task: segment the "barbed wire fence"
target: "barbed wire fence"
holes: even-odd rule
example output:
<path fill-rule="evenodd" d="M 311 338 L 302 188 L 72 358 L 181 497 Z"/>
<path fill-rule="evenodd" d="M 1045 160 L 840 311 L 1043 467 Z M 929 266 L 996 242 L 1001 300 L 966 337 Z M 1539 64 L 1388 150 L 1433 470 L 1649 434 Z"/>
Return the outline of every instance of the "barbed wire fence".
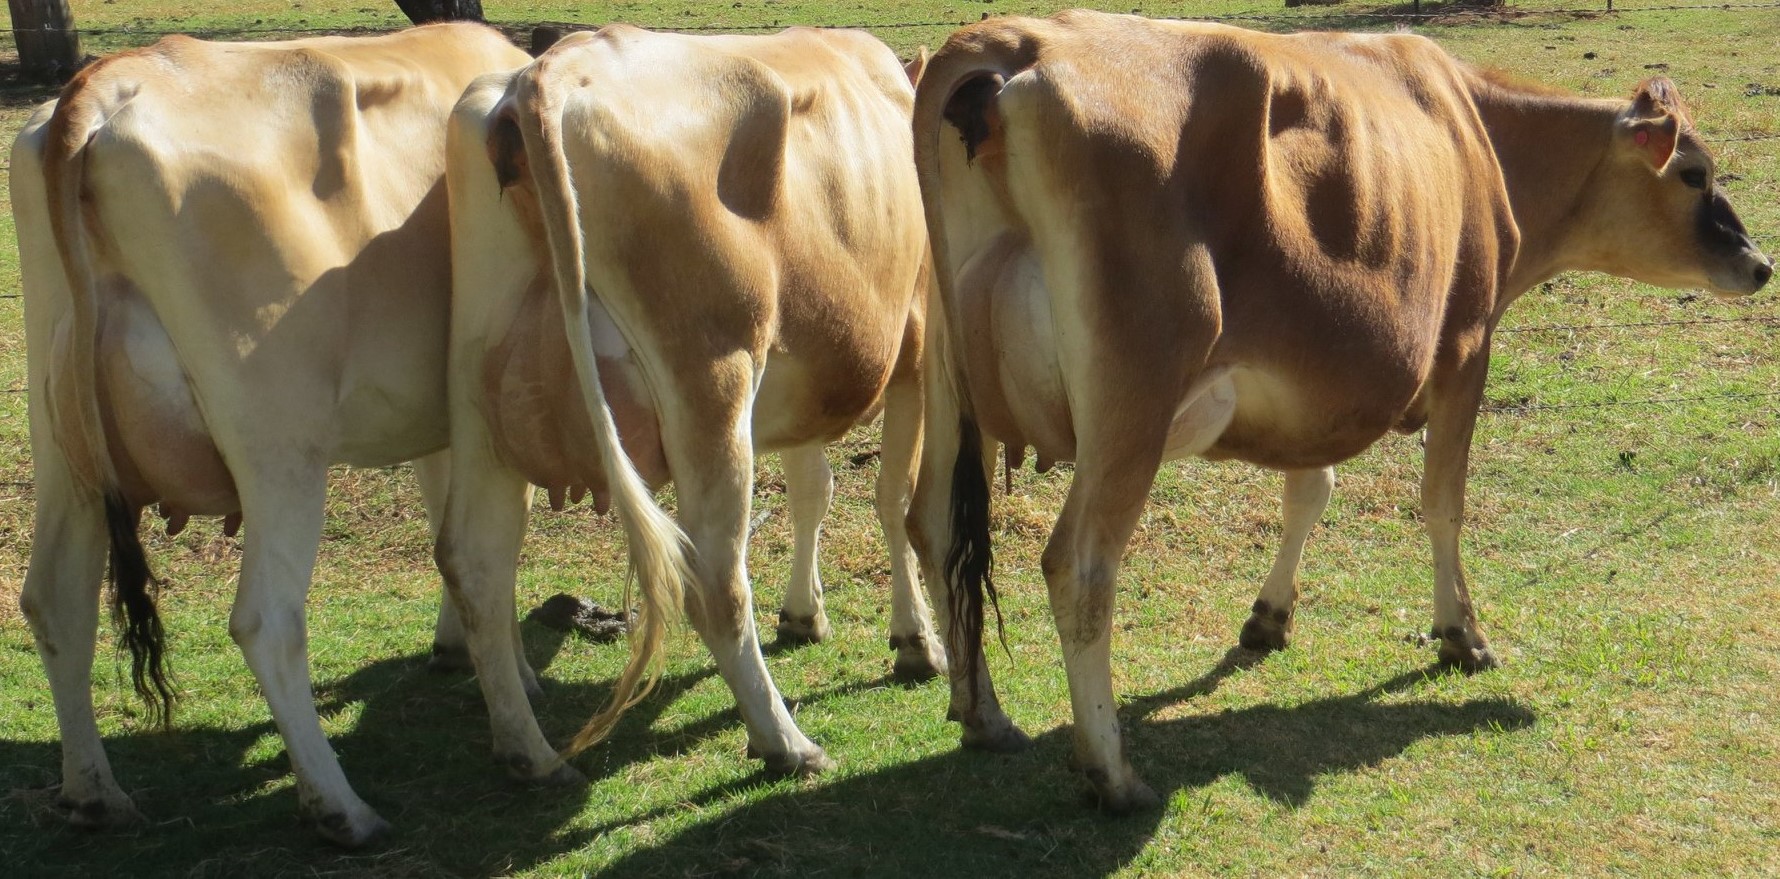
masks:
<path fill-rule="evenodd" d="M 1278 13 L 1232 13 L 1193 15 L 1194 20 L 1291 27 L 1381 24 L 1406 21 L 1425 23 L 1511 21 L 1540 16 L 1571 17 L 1623 16 L 1657 12 L 1725 12 L 1780 9 L 1780 2 L 1748 3 L 1632 5 L 1605 0 L 1598 7 L 1572 3 L 1550 8 L 1523 5 L 1422 7 L 1420 0 L 1414 0 L 1410 10 L 1388 8 L 1362 11 L 1325 9 Z M 1487 415 L 1527 417 L 1539 413 L 1618 408 L 1660 407 L 1721 402 L 1780 400 L 1780 390 L 1569 402 L 1486 403 L 1479 411 Z M 1740 316 L 1578 324 L 1547 324 L 1501 327 L 1497 335 L 1593 334 L 1632 330 L 1687 328 L 1741 324 L 1780 330 L 1780 314 L 1753 314 Z M 170 29 L 127 27 L 76 28 L 80 35 L 153 38 L 178 34 L 201 37 L 230 37 L 248 35 L 296 35 L 330 33 L 373 34 L 402 29 L 400 25 L 270 27 L 257 25 L 200 29 Z M 796 22 L 777 21 L 637 24 L 648 29 L 687 32 L 742 32 L 776 30 Z M 875 21 L 822 25 L 826 27 L 871 30 L 956 29 L 976 20 Z M 603 22 L 490 20 L 489 24 L 516 34 L 539 26 L 568 30 L 598 27 Z M 1780 140 L 1780 131 L 1770 132 L 1707 133 L 1703 136 L 1711 144 L 1761 143 Z M 0 398 L 24 399 L 29 387 L 0 388 Z M 0 488 L 32 489 L 30 481 L 0 481 Z M 1780 242 L 1780 233 L 1755 237 L 1764 246 Z M 22 293 L 3 293 L 0 300 L 22 300 Z M 0 31 L 0 39 L 27 30 Z M 0 163 L 0 173 L 10 169 L 9 163 Z M 391 471 L 405 469 L 404 465 L 382 469 Z"/>

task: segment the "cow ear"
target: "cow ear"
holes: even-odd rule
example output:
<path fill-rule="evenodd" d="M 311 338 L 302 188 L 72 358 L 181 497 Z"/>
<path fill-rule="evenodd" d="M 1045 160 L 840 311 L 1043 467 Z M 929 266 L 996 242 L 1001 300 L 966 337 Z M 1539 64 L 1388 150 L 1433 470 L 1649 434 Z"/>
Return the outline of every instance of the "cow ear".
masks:
<path fill-rule="evenodd" d="M 1638 119 L 1659 117 L 1665 114 L 1680 114 L 1685 112 L 1684 105 L 1676 85 L 1666 77 L 1659 76 L 1650 78 L 1639 84 L 1633 98 L 1632 118 Z"/>
<path fill-rule="evenodd" d="M 916 55 L 904 64 L 905 71 L 912 85 L 918 85 L 921 77 L 924 72 L 930 58 L 929 51 L 925 45 L 917 46 Z"/>
<path fill-rule="evenodd" d="M 1657 118 L 1632 118 L 1624 124 L 1624 136 L 1628 138 L 1633 148 L 1659 173 L 1668 165 L 1676 149 L 1680 127 L 1679 119 L 1672 113 L 1665 113 Z"/>
<path fill-rule="evenodd" d="M 1665 76 L 1648 79 L 1641 83 L 1634 94 L 1631 107 L 1626 115 L 1624 126 L 1633 146 L 1646 158 L 1652 167 L 1660 172 L 1674 155 L 1680 130 L 1688 126 L 1686 107 L 1675 84 Z"/>

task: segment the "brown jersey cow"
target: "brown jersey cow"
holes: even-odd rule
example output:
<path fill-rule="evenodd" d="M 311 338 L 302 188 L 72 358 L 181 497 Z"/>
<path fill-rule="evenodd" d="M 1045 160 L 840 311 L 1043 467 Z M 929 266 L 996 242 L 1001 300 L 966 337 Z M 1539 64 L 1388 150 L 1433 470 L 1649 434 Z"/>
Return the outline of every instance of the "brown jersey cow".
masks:
<path fill-rule="evenodd" d="M 103 825 L 133 821 L 137 811 L 112 776 L 90 699 L 98 589 L 108 551 L 138 691 L 166 707 L 171 698 L 161 667 L 162 633 L 136 528 L 143 507 L 157 503 L 174 531 L 191 515 L 219 515 L 246 526 L 242 571 L 229 623 L 287 744 L 302 808 L 325 837 L 345 845 L 363 844 L 387 825 L 351 789 L 319 725 L 307 666 L 304 602 L 319 545 L 329 464 L 386 465 L 427 456 L 422 482 L 434 507 L 441 506 L 449 270 L 444 174 L 446 120 L 455 101 L 475 75 L 522 65 L 528 57 L 489 27 L 453 23 L 361 40 L 331 37 L 258 44 L 211 43 L 178 36 L 94 63 L 34 115 L 14 145 L 11 184 L 23 276 L 36 506 L 32 553 L 21 598 L 53 691 L 63 748 L 62 800 L 76 824 Z"/>
<path fill-rule="evenodd" d="M 943 668 L 903 528 L 919 444 L 921 328 L 927 242 L 907 131 L 914 97 L 909 78 L 887 47 L 862 32 L 794 29 L 772 36 L 684 36 L 614 26 L 562 40 L 522 72 L 483 78 L 471 87 L 453 116 L 448 174 L 453 228 L 452 481 L 438 552 L 441 570 L 460 601 L 498 752 L 521 777 L 574 777 L 542 735 L 525 696 L 527 671 L 510 643 L 515 570 L 526 523 L 527 484 L 609 497 L 626 529 L 644 606 L 612 708 L 576 737 L 570 751 L 592 744 L 640 692 L 662 649 L 663 626 L 684 608 L 735 695 L 753 752 L 775 773 L 814 773 L 830 761 L 794 724 L 767 671 L 758 644 L 745 562 L 754 455 L 784 449 L 788 492 L 797 518 L 807 612 L 821 613 L 812 594 L 815 529 L 829 498 L 829 476 L 821 447 L 882 407 L 886 421 L 877 506 L 892 552 L 893 642 L 902 644 L 897 666 L 928 676 Z M 675 483 L 678 523 L 654 505 L 649 488 Z"/>
<path fill-rule="evenodd" d="M 1430 41 L 1410 35 L 1266 34 L 1219 26 L 1070 11 L 1047 20 L 995 19 L 956 32 L 932 60 L 917 92 L 915 148 L 942 302 L 932 310 L 927 451 L 911 516 L 912 535 L 942 606 L 960 598 L 948 635 L 953 674 L 952 708 L 968 744 L 1013 748 L 1024 740 L 997 704 L 979 650 L 989 564 L 983 436 L 1076 465 L 1068 495 L 1041 561 L 1071 684 L 1076 756 L 1106 807 L 1120 811 L 1156 801 L 1123 756 L 1110 677 L 1111 622 L 1118 567 L 1160 463 L 1185 456 L 1239 459 L 1286 472 L 1284 546 L 1242 636 L 1250 646 L 1283 646 L 1292 619 L 1298 552 L 1329 497 L 1333 467 L 1394 429 L 1427 428 L 1423 507 L 1435 559 L 1434 628 L 1442 660 L 1472 670 L 1495 664 L 1469 599 L 1458 554 L 1467 456 L 1486 376 L 1491 334 L 1506 307 L 1532 286 L 1564 270 L 1597 270 L 1650 283 L 1741 296 L 1762 287 L 1772 271 L 1713 182 L 1713 162 L 1669 81 L 1647 81 L 1629 101 L 1583 99 L 1510 82 L 1459 63 Z"/>

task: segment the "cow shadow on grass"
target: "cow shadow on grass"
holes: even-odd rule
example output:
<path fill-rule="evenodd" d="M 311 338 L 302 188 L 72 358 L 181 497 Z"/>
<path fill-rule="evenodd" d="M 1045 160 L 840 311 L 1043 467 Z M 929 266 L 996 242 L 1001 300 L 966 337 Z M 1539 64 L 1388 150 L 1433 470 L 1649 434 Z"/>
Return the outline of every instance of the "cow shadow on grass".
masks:
<path fill-rule="evenodd" d="M 649 822 L 690 805 L 716 807 L 717 816 L 653 839 L 611 866 L 610 875 L 754 875 L 837 870 L 854 875 L 930 875 L 942 853 L 947 874 L 1103 875 L 1126 865 L 1148 845 L 1167 812 L 1112 819 L 1083 806 L 1081 780 L 1067 769 L 1068 726 L 1044 733 L 1027 752 L 1002 757 L 954 749 L 871 772 L 841 770 L 816 783 L 786 783 L 738 808 L 724 809 L 738 791 L 766 783 L 758 774 L 715 784 L 667 807 L 594 826 L 580 820 L 594 788 L 533 788 L 504 780 L 491 762 L 486 711 L 473 678 L 429 673 L 419 655 L 380 661 L 317 691 L 331 739 L 356 790 L 398 828 L 390 842 L 366 854 L 345 854 L 329 849 L 298 823 L 287 759 L 269 721 L 244 728 L 205 727 L 197 704 L 176 731 L 117 736 L 106 742 L 121 781 L 150 819 L 148 827 L 94 835 L 65 828 L 51 807 L 60 754 L 54 743 L 0 741 L 0 855 L 10 876 L 127 866 L 137 875 L 316 874 L 499 875 L 546 863 L 616 830 Z M 1359 692 L 1288 706 L 1261 705 L 1211 715 L 1168 710 L 1208 693 L 1254 658 L 1234 649 L 1216 668 L 1190 684 L 1128 701 L 1122 708 L 1131 753 L 1148 781 L 1177 807 L 1198 802 L 1193 791 L 1234 775 L 1265 797 L 1294 808 L 1310 800 L 1320 779 L 1377 765 L 1425 738 L 1523 730 L 1535 716 L 1514 700 L 1416 701 L 1407 692 L 1428 672 L 1418 670 Z M 720 735 L 744 741 L 734 708 L 708 714 L 665 733 L 650 728 L 675 698 L 714 675 L 707 670 L 665 677 L 658 692 L 627 714 L 614 736 L 576 763 L 596 781 Z M 604 702 L 611 682 L 548 681 L 537 713 L 547 736 L 564 739 Z M 563 645 L 560 635 L 527 624 L 527 650 L 541 670 Z M 852 682 L 801 696 L 806 706 L 884 685 L 881 680 Z M 935 713 L 944 708 L 943 686 L 930 685 Z"/>
<path fill-rule="evenodd" d="M 1028 752 L 1003 756 L 953 750 L 933 757 L 777 796 L 657 842 L 613 865 L 612 876 L 795 875 L 831 869 L 850 875 L 938 875 L 1100 876 L 1122 869 L 1149 845 L 1164 817 L 1178 809 L 1198 809 L 1196 791 L 1229 776 L 1239 776 L 1256 793 L 1294 809 L 1307 803 L 1321 778 L 1376 766 L 1425 738 L 1519 731 L 1537 722 L 1534 713 L 1513 699 L 1487 698 L 1458 703 L 1404 700 L 1403 693 L 1438 670 L 1418 669 L 1360 692 L 1286 707 L 1263 705 L 1215 714 L 1156 719 L 1158 713 L 1214 691 L 1224 678 L 1260 658 L 1235 648 L 1211 672 L 1187 685 L 1133 700 L 1121 707 L 1130 755 L 1147 781 L 1171 804 L 1168 809 L 1119 818 L 1101 814 L 1087 804 L 1084 781 L 1066 767 L 1072 747 L 1068 725 L 1038 736 Z M 848 839 L 848 827 L 870 834 Z"/>

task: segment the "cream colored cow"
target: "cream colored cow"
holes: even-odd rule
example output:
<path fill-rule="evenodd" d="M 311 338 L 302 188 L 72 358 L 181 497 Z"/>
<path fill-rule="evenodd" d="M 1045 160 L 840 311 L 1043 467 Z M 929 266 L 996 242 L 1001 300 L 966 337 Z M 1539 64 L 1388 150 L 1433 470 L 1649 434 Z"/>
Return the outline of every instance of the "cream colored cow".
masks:
<path fill-rule="evenodd" d="M 829 760 L 794 724 L 765 667 L 756 635 L 745 557 L 754 455 L 782 449 L 798 538 L 801 607 L 791 598 L 787 617 L 821 616 L 814 575 L 815 530 L 831 493 L 822 447 L 882 407 L 885 439 L 876 501 L 892 555 L 892 645 L 899 645 L 898 666 L 930 675 L 945 665 L 917 585 L 902 523 L 918 451 L 925 232 L 907 130 L 913 97 L 908 76 L 885 46 L 861 32 L 794 29 L 772 36 L 683 36 L 614 26 L 568 37 L 517 74 L 482 77 L 469 89 L 452 119 L 449 168 L 455 291 L 451 364 L 453 471 L 437 558 L 464 617 L 498 752 L 519 777 L 574 778 L 539 730 L 525 695 L 533 677 L 510 643 L 515 575 L 532 484 L 560 497 L 588 491 L 613 503 L 626 530 L 642 599 L 641 623 L 611 707 L 576 737 L 569 752 L 591 745 L 644 692 L 660 659 L 666 627 L 684 607 L 737 699 L 753 753 L 781 774 L 818 772 Z M 675 483 L 678 524 L 654 505 L 651 487 Z"/>
<path fill-rule="evenodd" d="M 926 452 L 910 526 L 939 606 L 963 590 L 951 625 L 952 705 L 967 744 L 1008 749 L 1025 741 L 997 704 L 980 652 L 984 592 L 991 590 L 984 437 L 1076 464 L 1069 492 L 1042 559 L 1070 684 L 1076 757 L 1106 807 L 1119 811 L 1156 802 L 1124 757 L 1109 669 L 1114 595 L 1121 558 L 1161 462 L 1188 456 L 1243 460 L 1286 472 L 1284 545 L 1242 635 L 1245 645 L 1283 647 L 1291 625 L 1299 551 L 1330 496 L 1334 466 L 1393 430 L 1427 429 L 1423 508 L 1435 560 L 1434 629 L 1442 660 L 1472 671 L 1496 664 L 1472 608 L 1458 554 L 1468 449 L 1486 377 L 1490 336 L 1504 310 L 1526 290 L 1564 270 L 1597 270 L 1660 285 L 1739 295 L 1758 290 L 1773 272 L 1714 183 L 1712 159 L 1668 80 L 1647 81 L 1630 100 L 1581 99 L 1468 68 L 1425 39 L 1407 35 L 1261 34 L 1223 26 L 1071 11 L 1047 20 L 995 19 L 957 31 L 933 58 L 918 90 L 915 145 L 942 303 L 932 308 Z"/>
<path fill-rule="evenodd" d="M 523 65 L 528 58 L 489 27 L 459 24 L 420 28 L 385 37 L 229 45 L 176 37 L 92 64 L 32 117 L 14 147 L 11 186 L 23 274 L 36 509 L 32 554 L 21 600 L 52 687 L 63 746 L 62 800 L 75 824 L 111 826 L 139 817 L 111 773 L 90 699 L 99 587 L 108 554 L 137 689 L 164 713 L 172 701 L 162 669 L 163 637 L 137 529 L 142 508 L 157 503 L 174 531 L 191 515 L 227 515 L 229 531 L 245 520 L 243 568 L 229 625 L 286 741 L 302 808 L 325 837 L 344 845 L 362 844 L 387 826 L 351 789 L 319 725 L 307 667 L 304 604 L 319 541 L 329 464 L 386 465 L 432 455 L 418 466 L 435 508 L 442 494 L 449 272 L 444 173 L 445 120 L 473 76 Z M 441 637 L 450 641 L 455 624 L 441 616 Z"/>

